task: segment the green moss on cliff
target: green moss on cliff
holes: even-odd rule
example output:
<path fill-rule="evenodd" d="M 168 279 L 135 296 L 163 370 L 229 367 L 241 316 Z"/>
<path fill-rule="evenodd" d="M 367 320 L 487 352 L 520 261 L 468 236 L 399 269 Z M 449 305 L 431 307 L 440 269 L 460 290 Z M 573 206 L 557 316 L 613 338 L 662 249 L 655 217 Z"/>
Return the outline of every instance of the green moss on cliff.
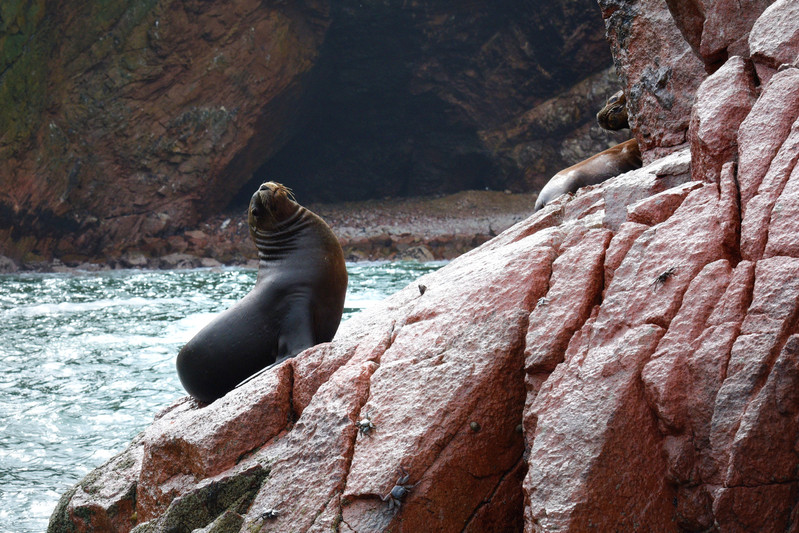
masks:
<path fill-rule="evenodd" d="M 32 36 L 36 27 L 41 21 L 44 15 L 44 8 L 45 0 L 4 0 L 0 5 L 0 72 L 4 72 L 23 52 L 26 44 Z"/>
<path fill-rule="evenodd" d="M 60 5 L 42 0 L 4 0 L 0 4 L 0 157 L 11 155 L 24 143 L 32 139 L 40 127 L 45 110 L 55 111 L 59 108 L 65 95 L 55 94 L 53 90 L 69 92 L 72 84 L 64 82 L 86 72 L 99 63 L 113 60 L 117 65 L 110 69 L 111 85 L 124 85 L 131 76 L 126 74 L 136 67 L 138 63 L 134 55 L 146 45 L 146 29 L 142 23 L 155 6 L 159 4 L 159 0 L 141 0 L 134 2 L 123 0 L 100 1 Z M 101 86 L 96 90 L 109 92 L 107 87 Z"/>
<path fill-rule="evenodd" d="M 37 123 L 37 119 L 44 107 L 46 83 L 46 63 L 50 47 L 37 38 L 38 31 L 44 24 L 45 0 L 4 0 L 0 5 L 0 133 L 0 146 L 7 144 L 15 144 L 29 137 L 33 132 Z M 0 156 L 4 155 L 5 150 L 0 147 Z"/>

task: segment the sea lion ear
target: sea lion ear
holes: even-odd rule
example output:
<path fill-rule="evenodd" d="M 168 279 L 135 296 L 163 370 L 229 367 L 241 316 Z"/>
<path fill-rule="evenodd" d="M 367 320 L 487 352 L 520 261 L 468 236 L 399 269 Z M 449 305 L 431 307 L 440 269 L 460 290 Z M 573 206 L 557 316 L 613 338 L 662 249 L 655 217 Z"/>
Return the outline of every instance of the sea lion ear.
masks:
<path fill-rule="evenodd" d="M 626 99 L 624 98 L 625 94 L 623 91 L 618 91 L 609 97 L 607 101 L 607 105 L 610 105 L 620 103 L 624 104 Z"/>

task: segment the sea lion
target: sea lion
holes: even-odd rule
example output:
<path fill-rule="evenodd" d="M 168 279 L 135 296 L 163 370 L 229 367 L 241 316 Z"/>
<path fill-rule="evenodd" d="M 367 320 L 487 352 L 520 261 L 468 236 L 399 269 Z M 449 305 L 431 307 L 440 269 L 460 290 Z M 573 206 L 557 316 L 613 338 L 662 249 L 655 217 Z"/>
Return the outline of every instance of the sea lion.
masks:
<path fill-rule="evenodd" d="M 539 193 L 534 210 L 538 211 L 551 201 L 562 194 L 570 192 L 576 192 L 580 187 L 601 183 L 612 177 L 628 171 L 642 167 L 642 160 L 639 147 L 636 139 L 630 139 L 563 170 L 554 175 Z M 597 122 L 603 129 L 615 131 L 629 127 L 625 93 L 621 90 L 612 95 L 607 99 L 606 104 L 597 114 Z"/>
<path fill-rule="evenodd" d="M 597 114 L 597 121 L 600 127 L 604 129 L 614 131 L 629 128 L 628 118 L 628 114 L 626 106 L 626 97 L 624 92 L 621 90 L 607 98 L 606 104 Z"/>
<path fill-rule="evenodd" d="M 218 316 L 187 343 L 177 355 L 177 370 L 181 383 L 189 394 L 203 403 L 210 403 L 233 389 L 246 378 L 266 367 L 284 360 L 316 344 L 332 340 L 341 320 L 348 280 L 342 248 L 330 228 L 320 217 L 296 203 L 289 189 L 278 183 L 268 182 L 261 185 L 252 197 L 248 211 L 250 234 L 257 248 L 260 262 L 255 286 L 244 298 Z"/>
<path fill-rule="evenodd" d="M 538 211 L 551 201 L 563 194 L 576 191 L 583 186 L 598 184 L 622 173 L 639 168 L 643 165 L 637 139 L 630 139 L 563 170 L 554 175 L 539 193 L 534 210 Z"/>

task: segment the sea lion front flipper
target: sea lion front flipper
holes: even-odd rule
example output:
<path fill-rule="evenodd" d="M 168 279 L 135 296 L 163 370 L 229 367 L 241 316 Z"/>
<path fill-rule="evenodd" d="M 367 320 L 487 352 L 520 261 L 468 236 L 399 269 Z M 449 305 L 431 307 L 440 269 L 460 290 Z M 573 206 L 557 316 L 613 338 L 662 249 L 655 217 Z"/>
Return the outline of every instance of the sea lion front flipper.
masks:
<path fill-rule="evenodd" d="M 313 323 L 311 310 L 308 304 L 304 305 L 297 301 L 294 305 L 290 306 L 287 312 L 281 321 L 280 333 L 278 339 L 277 357 L 276 362 L 279 362 L 296 355 L 308 348 L 316 344 L 313 333 Z"/>

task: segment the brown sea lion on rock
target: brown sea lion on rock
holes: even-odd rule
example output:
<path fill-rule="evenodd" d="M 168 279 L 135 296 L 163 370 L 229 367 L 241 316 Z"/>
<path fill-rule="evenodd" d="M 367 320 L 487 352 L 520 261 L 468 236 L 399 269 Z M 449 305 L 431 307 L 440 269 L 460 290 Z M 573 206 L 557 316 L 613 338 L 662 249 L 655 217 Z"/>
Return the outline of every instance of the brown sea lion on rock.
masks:
<path fill-rule="evenodd" d="M 251 375 L 268 366 L 293 356 L 313 345 L 332 340 L 341 320 L 348 279 L 342 248 L 328 225 L 318 216 L 295 202 L 290 191 L 280 183 L 268 182 L 261 185 L 251 199 L 248 218 L 251 236 L 257 247 L 260 261 L 256 285 L 245 297 L 213 320 L 182 348 L 177 357 L 177 371 L 182 384 L 189 394 L 204 403 L 209 403 L 226 394 Z"/>
<path fill-rule="evenodd" d="M 642 164 L 641 154 L 636 139 L 630 139 L 595 155 L 555 174 L 542 189 L 539 194 L 535 204 L 536 211 L 542 208 L 548 203 L 563 194 L 576 192 L 579 188 L 604 182 L 608 179 L 628 171 L 640 168 Z"/>
<path fill-rule="evenodd" d="M 636 139 L 630 139 L 563 170 L 554 175 L 539 193 L 535 206 L 535 212 L 562 194 L 576 192 L 580 187 L 601 183 L 610 178 L 631 170 L 641 168 L 642 162 L 640 150 Z M 608 99 L 606 105 L 597 115 L 597 121 L 602 128 L 610 130 L 618 130 L 629 127 L 626 106 L 626 98 L 623 91 L 619 91 Z"/>

